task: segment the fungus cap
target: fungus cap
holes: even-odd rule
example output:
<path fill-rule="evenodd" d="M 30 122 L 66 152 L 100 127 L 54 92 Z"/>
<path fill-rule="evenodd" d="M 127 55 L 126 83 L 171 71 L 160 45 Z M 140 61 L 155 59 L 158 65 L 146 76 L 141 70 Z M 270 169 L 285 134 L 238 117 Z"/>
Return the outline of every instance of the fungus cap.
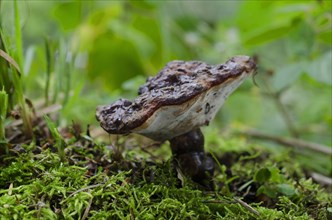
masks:
<path fill-rule="evenodd" d="M 174 61 L 170 62 L 154 77 L 149 77 L 144 85 L 139 88 L 139 96 L 132 101 L 124 99 L 120 99 L 112 104 L 98 107 L 96 113 L 96 117 L 103 129 L 112 134 L 119 134 L 138 133 L 158 141 L 168 140 L 202 126 L 207 125 L 214 117 L 229 95 L 250 75 L 256 70 L 256 65 L 252 58 L 245 56 L 235 56 L 227 61 L 225 64 L 213 65 L 209 65 L 200 61 Z"/>

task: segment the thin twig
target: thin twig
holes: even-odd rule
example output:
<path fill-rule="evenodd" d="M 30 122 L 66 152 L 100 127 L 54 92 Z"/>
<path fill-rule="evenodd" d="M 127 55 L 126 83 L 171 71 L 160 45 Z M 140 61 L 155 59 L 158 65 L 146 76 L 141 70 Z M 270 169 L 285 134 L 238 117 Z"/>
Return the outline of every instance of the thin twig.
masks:
<path fill-rule="evenodd" d="M 299 138 L 299 133 L 296 128 L 295 124 L 293 122 L 292 118 L 287 109 L 287 108 L 281 100 L 281 95 L 286 89 L 286 88 L 278 92 L 275 92 L 267 80 L 264 80 L 265 83 L 263 85 L 265 86 L 266 94 L 271 97 L 280 113 L 283 118 L 289 132 L 294 138 Z"/>
<path fill-rule="evenodd" d="M 51 105 L 39 110 L 36 115 L 36 117 L 40 117 L 46 114 L 50 114 L 56 112 L 57 112 L 62 109 L 62 106 L 58 104 L 54 104 L 52 105 Z M 18 119 L 20 120 L 16 120 L 12 122 L 12 123 L 5 127 L 12 127 L 10 126 L 15 127 L 21 125 L 23 123 L 22 119 Z"/>
<path fill-rule="evenodd" d="M 321 153 L 325 154 L 332 155 L 332 148 L 325 145 L 315 143 L 301 140 L 292 138 L 282 137 L 265 134 L 259 131 L 252 129 L 249 130 L 241 131 L 241 133 L 255 138 L 261 139 L 265 139 L 270 140 L 283 145 L 286 146 L 304 148 L 312 150 Z"/>
<path fill-rule="evenodd" d="M 260 215 L 260 213 L 248 204 L 245 202 L 236 197 L 232 198 L 246 209 L 252 213 L 258 216 Z"/>
<path fill-rule="evenodd" d="M 85 220 L 88 216 L 89 212 L 90 211 L 93 198 L 92 196 L 89 201 L 88 206 L 87 206 L 81 219 L 81 220 Z"/>
<path fill-rule="evenodd" d="M 132 208 L 129 208 L 130 214 L 130 220 L 135 220 L 135 216 Z"/>
<path fill-rule="evenodd" d="M 146 147 L 141 147 L 140 149 L 144 152 L 150 155 L 151 158 L 155 160 L 157 159 L 161 159 L 160 158 L 156 156 L 148 150 L 146 148 L 150 147 L 150 145 Z M 153 146 L 152 144 L 151 146 Z"/>
<path fill-rule="evenodd" d="M 310 176 L 318 183 L 322 185 L 324 185 L 331 186 L 332 184 L 332 178 L 328 177 L 318 173 L 313 172 L 309 174 L 311 175 Z"/>
<path fill-rule="evenodd" d="M 280 112 L 283 116 L 287 125 L 289 131 L 291 135 L 295 138 L 299 138 L 299 133 L 295 127 L 295 126 L 289 113 L 288 112 L 286 107 L 282 102 L 279 95 L 275 95 L 274 101 L 275 101 L 277 107 L 280 111 Z"/>
<path fill-rule="evenodd" d="M 84 188 L 82 188 L 78 190 L 77 190 L 70 194 L 67 198 L 68 198 L 80 192 L 90 189 L 94 188 L 105 185 L 103 184 L 94 184 L 96 185 L 91 185 Z"/>
<path fill-rule="evenodd" d="M 227 201 L 215 200 L 212 200 L 208 201 L 203 201 L 203 203 L 219 204 L 224 204 L 222 203 L 228 204 L 232 204 L 235 202 L 231 201 Z"/>

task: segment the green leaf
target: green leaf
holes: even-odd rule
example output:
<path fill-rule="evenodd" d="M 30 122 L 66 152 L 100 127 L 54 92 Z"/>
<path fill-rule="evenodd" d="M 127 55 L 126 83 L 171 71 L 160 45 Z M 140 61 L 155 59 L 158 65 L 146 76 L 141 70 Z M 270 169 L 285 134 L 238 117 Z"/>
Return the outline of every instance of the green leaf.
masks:
<path fill-rule="evenodd" d="M 81 11 L 82 5 L 80 1 L 76 1 L 72 2 L 64 2 L 57 4 L 57 6 L 54 10 L 54 14 L 55 18 L 59 21 L 59 23 L 64 31 L 67 31 L 72 29 L 79 25 L 79 24 L 81 20 Z"/>
<path fill-rule="evenodd" d="M 277 183 L 279 183 L 282 179 L 282 174 L 281 176 L 280 171 L 277 167 L 271 166 L 273 167 L 269 167 L 269 171 L 271 172 L 271 176 L 270 181 Z"/>
<path fill-rule="evenodd" d="M 16 69 L 19 74 L 21 73 L 20 68 L 16 61 L 8 54 L 4 51 L 0 49 L 0 57 L 2 57 L 4 59 Z"/>
<path fill-rule="evenodd" d="M 95 42 L 93 48 L 89 54 L 88 71 L 88 75 L 91 79 L 100 78 L 106 87 L 111 90 L 120 89 L 122 84 L 126 81 L 138 75 L 144 75 L 143 66 L 138 52 L 132 42 L 122 38 L 116 37 L 111 33 L 107 33 L 100 36 Z"/>
<path fill-rule="evenodd" d="M 307 64 L 304 62 L 299 62 L 297 63 L 296 63 L 284 66 L 277 70 L 273 78 L 272 83 L 273 86 L 277 91 L 282 89 L 294 83 L 301 75 L 305 71 L 306 67 Z"/>
<path fill-rule="evenodd" d="M 327 30 L 327 31 L 322 32 L 317 35 L 317 38 L 322 42 L 327 44 L 332 45 L 332 32 L 331 30 Z"/>
<path fill-rule="evenodd" d="M 332 72 L 331 74 L 332 68 L 332 52 L 331 50 L 327 52 L 314 61 L 310 63 L 309 67 L 308 68 L 308 72 L 310 76 L 319 82 L 324 83 L 330 85 L 332 85 Z"/>
<path fill-rule="evenodd" d="M 140 54 L 140 55 L 144 57 L 149 56 L 154 49 L 155 49 L 152 42 L 149 37 L 142 32 L 138 30 L 127 25 L 127 27 L 123 22 L 119 22 L 113 21 L 109 26 L 110 30 L 121 37 L 121 38 L 126 40 L 134 45 L 136 49 Z"/>
<path fill-rule="evenodd" d="M 257 195 L 264 194 L 271 198 L 275 198 L 277 196 L 277 192 L 275 188 L 275 187 L 268 186 L 266 185 L 262 185 L 262 186 L 258 188 L 257 193 Z"/>
<path fill-rule="evenodd" d="M 296 57 L 304 59 L 306 59 L 311 56 L 310 55 L 315 42 L 315 32 L 312 25 L 308 24 L 308 22 L 303 19 L 297 18 L 292 23 L 292 29 L 289 34 L 288 34 L 286 39 L 288 44 L 287 43 L 287 48 L 289 52 L 291 58 L 296 58 Z"/>
<path fill-rule="evenodd" d="M 259 30 L 255 33 L 254 33 L 246 39 L 244 40 L 244 44 L 247 45 L 254 45 L 263 43 L 282 37 L 282 36 L 287 34 L 291 29 L 292 27 L 287 24 L 286 25 L 282 25 L 274 27 L 264 27 L 263 29 Z"/>
<path fill-rule="evenodd" d="M 291 196 L 295 194 L 296 194 L 296 192 L 293 186 L 288 184 L 287 184 L 283 183 L 285 184 L 278 184 L 277 187 L 278 192 L 286 196 Z"/>
<path fill-rule="evenodd" d="M 15 30 L 16 48 L 17 62 L 21 70 L 22 71 L 23 71 L 22 66 L 23 68 L 23 53 L 22 36 L 20 20 L 20 12 L 18 6 L 17 0 L 14 1 L 15 20 Z"/>
<path fill-rule="evenodd" d="M 254 181 L 259 183 L 263 183 L 270 179 L 271 175 L 271 173 L 268 168 L 263 168 L 259 170 L 255 173 L 254 177 Z"/>

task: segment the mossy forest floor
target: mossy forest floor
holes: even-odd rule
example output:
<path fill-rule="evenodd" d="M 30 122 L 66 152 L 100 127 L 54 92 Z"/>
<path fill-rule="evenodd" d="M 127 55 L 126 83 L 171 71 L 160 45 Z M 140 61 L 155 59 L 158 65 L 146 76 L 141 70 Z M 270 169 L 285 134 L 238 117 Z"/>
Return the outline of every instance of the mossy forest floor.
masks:
<path fill-rule="evenodd" d="M 143 147 L 126 137 L 121 137 L 112 144 L 98 144 L 87 135 L 82 135 L 75 126 L 58 136 L 55 130 L 51 135 L 45 135 L 24 143 L 7 144 L 7 153 L 3 150 L 0 157 L 0 219 L 156 219 L 332 219 L 332 195 L 330 189 L 315 183 L 297 163 L 292 160 L 290 152 L 278 155 L 263 151 L 251 144 L 247 144 L 245 149 L 222 149 L 223 153 L 212 153 L 217 168 L 213 178 L 214 190 L 208 190 L 186 178 L 174 164 L 170 156 L 167 144 L 160 146 L 151 145 Z M 233 143 L 225 142 L 225 148 Z"/>

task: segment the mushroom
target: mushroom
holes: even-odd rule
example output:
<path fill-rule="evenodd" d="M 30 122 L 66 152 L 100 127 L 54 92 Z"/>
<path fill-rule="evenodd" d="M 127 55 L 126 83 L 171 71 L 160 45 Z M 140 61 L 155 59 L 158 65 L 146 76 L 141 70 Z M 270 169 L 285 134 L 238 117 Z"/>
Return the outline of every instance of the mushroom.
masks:
<path fill-rule="evenodd" d="M 256 65 L 253 59 L 247 56 L 235 56 L 227 61 L 225 64 L 213 65 L 209 65 L 200 61 L 171 61 L 154 77 L 149 77 L 144 85 L 139 88 L 138 93 L 138 97 L 131 101 L 124 99 L 120 99 L 112 104 L 98 107 L 96 113 L 96 117 L 102 128 L 111 134 L 122 134 L 137 133 L 158 141 L 162 141 L 169 140 L 173 155 L 179 163 L 181 169 L 195 181 L 201 183 L 213 174 L 214 168 L 213 160 L 204 154 L 204 137 L 200 129 L 201 126 L 207 125 L 214 117 L 228 96 L 249 76 L 256 70 Z"/>

